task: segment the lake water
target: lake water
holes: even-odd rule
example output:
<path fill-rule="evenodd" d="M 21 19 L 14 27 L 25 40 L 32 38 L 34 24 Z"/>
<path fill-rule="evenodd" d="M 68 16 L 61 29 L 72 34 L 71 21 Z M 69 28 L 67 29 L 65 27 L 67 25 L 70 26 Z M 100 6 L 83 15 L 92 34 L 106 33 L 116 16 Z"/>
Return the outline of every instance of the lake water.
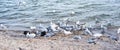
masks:
<path fill-rule="evenodd" d="M 54 22 L 63 20 L 67 18 L 70 18 L 71 21 L 76 21 L 80 20 L 82 22 L 89 22 L 89 23 L 94 21 L 95 17 L 99 19 L 100 20 L 110 21 L 114 23 L 116 25 L 120 25 L 120 0 L 0 0 L 0 23 L 2 23 L 8 25 L 21 25 L 25 26 L 36 25 L 41 23 L 42 24 L 47 24 L 51 21 L 55 21 Z"/>

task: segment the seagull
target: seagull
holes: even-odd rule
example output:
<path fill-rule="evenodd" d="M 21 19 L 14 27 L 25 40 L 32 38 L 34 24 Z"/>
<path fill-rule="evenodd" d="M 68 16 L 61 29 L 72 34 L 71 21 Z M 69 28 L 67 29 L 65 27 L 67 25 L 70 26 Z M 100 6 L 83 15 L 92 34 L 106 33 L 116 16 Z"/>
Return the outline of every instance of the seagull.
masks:
<path fill-rule="evenodd" d="M 107 24 L 107 26 L 112 26 L 112 22 L 110 21 L 108 21 Z"/>
<path fill-rule="evenodd" d="M 80 25 L 80 21 L 78 21 L 74 24 L 79 25 Z"/>
<path fill-rule="evenodd" d="M 81 38 L 80 36 L 76 35 L 73 37 L 73 39 L 78 40 L 82 39 Z"/>
<path fill-rule="evenodd" d="M 57 31 L 58 24 L 57 26 L 55 23 L 51 22 L 50 25 L 51 30 L 53 31 Z"/>
<path fill-rule="evenodd" d="M 96 28 L 94 27 L 90 24 L 88 28 L 88 29 L 93 30 Z"/>
<path fill-rule="evenodd" d="M 55 35 L 53 31 L 52 32 L 50 28 L 47 28 L 47 30 L 48 30 L 44 36 L 47 37 L 51 37 L 51 36 Z"/>
<path fill-rule="evenodd" d="M 110 38 L 111 41 L 112 39 L 115 44 L 116 42 L 119 43 L 119 37 L 114 35 L 109 35 L 108 38 Z"/>
<path fill-rule="evenodd" d="M 85 28 L 82 27 L 83 34 L 81 35 L 89 35 L 87 34 L 91 33 L 89 29 L 88 31 L 88 28 L 85 27 Z"/>
<path fill-rule="evenodd" d="M 77 21 L 76 24 L 79 25 L 80 25 L 80 21 Z"/>
<path fill-rule="evenodd" d="M 24 33 L 22 33 L 26 36 L 24 37 L 31 38 L 35 38 L 36 34 L 32 33 L 31 33 L 28 31 L 24 31 Z"/>
<path fill-rule="evenodd" d="M 104 36 L 100 33 L 94 33 L 93 36 L 97 38 L 98 36 L 98 38 L 102 36 Z"/>
<path fill-rule="evenodd" d="M 78 29 L 80 29 L 80 21 L 77 21 L 75 24 L 75 28 Z"/>
<path fill-rule="evenodd" d="M 41 35 L 41 32 L 37 30 L 35 33 L 37 37 L 38 36 Z"/>
<path fill-rule="evenodd" d="M 93 33 L 87 28 L 86 27 L 84 31 L 90 35 L 93 35 Z"/>
<path fill-rule="evenodd" d="M 27 33 L 26 37 L 31 38 L 35 38 L 36 34 L 33 33 L 29 34 L 31 33 Z"/>
<path fill-rule="evenodd" d="M 100 19 L 99 21 L 96 17 L 95 20 L 95 24 L 96 24 L 100 23 Z"/>
<path fill-rule="evenodd" d="M 60 28 L 62 26 L 62 22 L 58 21 L 57 24 Z"/>
<path fill-rule="evenodd" d="M 115 36 L 111 35 L 110 38 L 111 39 L 115 41 L 118 41 L 118 38 Z"/>
<path fill-rule="evenodd" d="M 120 28 L 118 28 L 117 33 L 120 34 Z"/>
<path fill-rule="evenodd" d="M 70 31 L 75 27 L 71 25 L 66 25 L 68 26 L 61 26 L 61 28 L 66 29 L 64 30 Z"/>
<path fill-rule="evenodd" d="M 66 27 L 70 21 L 70 18 L 65 18 L 65 21 Z"/>
<path fill-rule="evenodd" d="M 86 29 L 86 25 L 84 23 L 81 27 L 82 30 L 85 30 Z"/>
<path fill-rule="evenodd" d="M 34 28 L 34 27 L 32 28 L 37 30 L 34 30 L 34 32 L 37 36 L 41 36 L 41 33 L 49 31 L 46 29 L 48 28 L 46 28 L 40 24 L 41 25 L 36 26 L 36 28 Z"/>
<path fill-rule="evenodd" d="M 50 26 L 48 27 L 47 28 L 47 32 L 53 32 Z"/>
<path fill-rule="evenodd" d="M 3 24 L 0 24 L 0 28 L 5 29 L 8 27 Z"/>
<path fill-rule="evenodd" d="M 109 29 L 103 25 L 101 25 L 101 33 L 104 34 L 105 32 L 105 30 Z"/>
<path fill-rule="evenodd" d="M 93 31 L 92 32 L 94 37 L 99 38 L 99 37 L 103 36 L 103 33 L 102 35 L 101 30 L 95 30 Z"/>
<path fill-rule="evenodd" d="M 87 41 L 89 44 L 93 44 L 91 43 L 96 44 L 96 40 L 94 38 L 91 38 L 87 39 Z"/>
<path fill-rule="evenodd" d="M 32 30 L 36 29 L 36 27 L 34 26 L 30 26 L 31 31 Z"/>
<path fill-rule="evenodd" d="M 45 36 L 46 37 L 50 37 L 56 35 L 52 32 L 47 32 Z"/>
<path fill-rule="evenodd" d="M 37 27 L 35 26 L 30 26 L 31 33 L 32 32 L 36 32 Z"/>
<path fill-rule="evenodd" d="M 63 29 L 63 33 L 66 35 L 72 34 L 72 32 L 64 30 Z"/>
<path fill-rule="evenodd" d="M 108 28 L 104 25 L 101 24 L 100 28 L 101 26 L 101 29 L 107 30 Z"/>

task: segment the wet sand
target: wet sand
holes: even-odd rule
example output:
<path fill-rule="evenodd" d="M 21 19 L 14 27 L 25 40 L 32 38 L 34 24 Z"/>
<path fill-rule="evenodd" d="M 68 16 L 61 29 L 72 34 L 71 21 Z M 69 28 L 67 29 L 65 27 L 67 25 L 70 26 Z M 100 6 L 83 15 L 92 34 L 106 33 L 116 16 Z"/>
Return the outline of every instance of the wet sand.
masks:
<path fill-rule="evenodd" d="M 44 37 L 31 38 L 27 38 L 23 35 L 23 31 L 17 31 L 9 30 L 11 31 L 5 30 L 1 30 L 0 33 L 0 50 L 119 50 L 120 48 L 120 44 L 116 43 L 117 42 L 112 41 L 108 38 L 107 37 L 103 37 L 103 39 L 96 40 L 98 41 L 96 43 L 98 44 L 90 44 L 86 42 L 86 38 L 87 40 L 89 36 L 81 35 L 82 32 L 78 33 L 76 32 L 75 31 L 73 35 L 70 35 L 66 36 L 59 34 L 61 35 L 58 35 L 51 37 L 46 38 Z M 73 39 L 73 38 L 75 35 L 79 35 L 83 38 L 79 40 L 77 40 Z"/>

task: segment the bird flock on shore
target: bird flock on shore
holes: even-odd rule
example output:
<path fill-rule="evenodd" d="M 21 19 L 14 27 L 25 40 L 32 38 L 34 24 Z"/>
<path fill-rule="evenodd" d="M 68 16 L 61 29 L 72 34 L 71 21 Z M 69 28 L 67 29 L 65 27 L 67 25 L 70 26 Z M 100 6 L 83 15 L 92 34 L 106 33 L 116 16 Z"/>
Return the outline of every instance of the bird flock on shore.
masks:
<path fill-rule="evenodd" d="M 41 24 L 38 26 L 30 26 L 30 31 L 24 31 L 23 33 L 27 39 L 28 38 L 42 37 L 40 36 L 45 37 L 51 37 L 56 35 L 57 34 L 72 35 L 74 35 L 73 31 L 80 31 L 84 33 L 77 33 L 83 35 L 88 35 L 91 37 L 87 39 L 87 42 L 91 44 L 91 43 L 96 44 L 96 39 L 100 39 L 100 38 L 105 36 L 106 33 L 107 35 L 108 29 L 110 29 L 111 26 L 112 28 L 112 23 L 110 22 L 105 23 L 107 24 L 101 24 L 101 21 L 96 18 L 95 17 L 95 21 L 94 24 L 96 24 L 92 26 L 90 23 L 89 26 L 86 26 L 86 23 L 81 23 L 80 21 L 76 21 L 75 24 L 71 25 L 67 24 L 70 23 L 70 19 L 68 18 L 64 21 L 66 22 L 60 22 L 60 21 L 56 23 L 50 22 L 49 26 L 47 27 L 42 26 Z M 115 36 L 110 34 L 109 33 L 106 37 L 110 38 L 111 40 L 116 41 L 120 44 L 120 36 Z M 116 32 L 113 34 L 119 35 L 120 33 L 120 28 L 117 28 Z M 78 39 L 76 40 L 81 39 L 83 39 L 78 35 L 73 38 L 74 39 Z M 4 24 L 0 24 L 0 28 L 7 28 Z M 60 33 L 61 32 L 63 33 Z"/>

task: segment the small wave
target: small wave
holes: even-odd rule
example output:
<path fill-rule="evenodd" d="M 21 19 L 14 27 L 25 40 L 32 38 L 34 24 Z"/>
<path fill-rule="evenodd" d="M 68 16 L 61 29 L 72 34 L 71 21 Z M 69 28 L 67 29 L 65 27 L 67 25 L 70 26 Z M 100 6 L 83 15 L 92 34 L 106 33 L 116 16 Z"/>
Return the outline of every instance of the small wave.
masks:
<path fill-rule="evenodd" d="M 5 13 L 11 11 L 8 9 L 4 9 L 6 10 L 1 9 L 3 10 L 0 10 L 0 13 Z"/>
<path fill-rule="evenodd" d="M 93 21 L 95 17 L 100 19 L 100 20 L 104 19 L 108 20 L 110 18 L 116 17 L 120 18 L 119 15 L 120 17 L 119 13 L 118 15 L 120 9 L 118 8 L 120 8 L 119 4 L 119 0 L 113 0 L 115 1 L 111 0 L 110 1 L 108 0 L 98 0 L 100 1 L 96 0 L 1 0 L 0 3 L 0 20 L 3 24 L 4 23 L 3 19 L 7 21 L 4 22 L 7 23 L 7 22 L 11 24 L 12 23 L 16 24 L 17 23 L 26 23 L 31 24 L 35 23 L 33 24 L 40 23 L 46 23 L 50 21 L 52 21 L 61 20 L 65 18 L 69 18 L 73 19 L 77 21 L 77 20 L 84 21 L 89 21 L 89 22 Z M 75 12 L 75 14 L 71 14 L 71 12 Z M 12 22 L 9 22 L 10 21 Z M 15 21 L 17 22 L 14 22 Z"/>
<path fill-rule="evenodd" d="M 95 4 L 91 3 L 89 4 L 84 4 L 78 7 L 78 9 L 84 8 L 88 8 L 92 7 L 101 6 L 105 4 Z"/>
<path fill-rule="evenodd" d="M 2 15 L 4 16 L 0 17 L 0 19 L 11 19 L 9 20 L 20 18 L 25 18 L 33 16 L 30 14 L 18 13 L 11 13 L 13 14 Z"/>

